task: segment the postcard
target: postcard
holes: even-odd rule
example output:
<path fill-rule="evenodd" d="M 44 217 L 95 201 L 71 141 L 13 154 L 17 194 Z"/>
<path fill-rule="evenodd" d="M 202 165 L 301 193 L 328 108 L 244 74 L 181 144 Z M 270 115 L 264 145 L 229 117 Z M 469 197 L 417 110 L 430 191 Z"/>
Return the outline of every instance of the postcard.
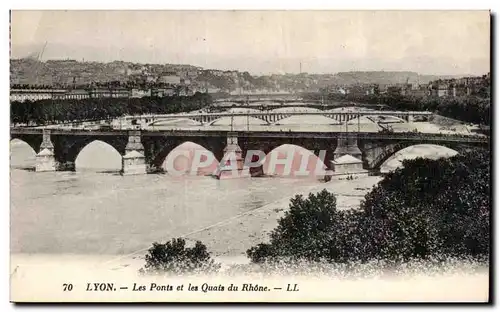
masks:
<path fill-rule="evenodd" d="M 294 302 L 364 303 L 379 302 L 491 302 L 490 288 L 491 218 L 491 142 L 490 11 L 284 11 L 204 10 L 182 11 L 19 11 L 10 12 L 10 301 L 15 302 Z"/>

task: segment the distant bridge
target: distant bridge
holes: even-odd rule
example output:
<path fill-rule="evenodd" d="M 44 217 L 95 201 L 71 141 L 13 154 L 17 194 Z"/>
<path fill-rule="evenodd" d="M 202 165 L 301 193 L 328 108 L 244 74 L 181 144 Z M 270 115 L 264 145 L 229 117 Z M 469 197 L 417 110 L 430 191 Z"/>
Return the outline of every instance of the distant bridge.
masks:
<path fill-rule="evenodd" d="M 386 116 L 399 118 L 408 122 L 412 122 L 416 116 L 428 118 L 434 114 L 430 112 L 418 112 L 386 111 L 365 111 L 351 112 L 347 111 L 331 112 L 324 111 L 318 112 L 281 112 L 265 111 L 263 112 L 231 112 L 209 113 L 188 113 L 161 115 L 153 115 L 131 116 L 123 117 L 124 120 L 143 125 L 153 125 L 158 122 L 176 119 L 187 119 L 195 121 L 201 124 L 211 124 L 219 119 L 226 117 L 234 118 L 235 117 L 251 117 L 259 119 L 268 124 L 276 123 L 283 119 L 293 116 L 323 116 L 332 119 L 332 123 L 347 122 L 363 116 Z"/>

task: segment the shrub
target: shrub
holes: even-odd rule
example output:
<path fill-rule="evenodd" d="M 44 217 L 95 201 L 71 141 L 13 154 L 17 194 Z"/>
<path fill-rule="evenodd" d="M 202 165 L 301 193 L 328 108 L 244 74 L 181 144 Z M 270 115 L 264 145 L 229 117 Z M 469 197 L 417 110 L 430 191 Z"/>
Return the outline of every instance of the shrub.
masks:
<path fill-rule="evenodd" d="M 490 156 L 487 151 L 474 150 L 446 159 L 431 160 L 419 158 L 403 162 L 403 167 L 389 174 L 365 197 L 360 210 L 337 211 L 335 196 L 324 190 L 316 195 L 310 193 L 308 198 L 297 196 L 291 200 L 290 207 L 271 234 L 269 243 L 263 243 L 249 249 L 246 253 L 253 263 L 275 262 L 281 259 L 341 262 L 365 262 L 373 260 L 380 260 L 392 263 L 405 262 L 415 259 L 431 259 L 444 261 L 450 257 L 459 258 L 472 257 L 481 261 L 487 260 L 490 250 Z"/>
<path fill-rule="evenodd" d="M 470 256 L 483 258 L 489 256 L 489 239 L 490 185 L 490 161 L 488 152 L 474 150 L 446 159 L 430 160 L 421 158 L 404 162 L 403 167 L 390 174 L 366 196 L 361 206 L 365 215 L 360 219 L 361 239 L 366 245 L 365 253 L 369 253 L 369 257 L 402 260 L 413 258 L 427 258 L 431 256 L 454 257 Z"/>
<path fill-rule="evenodd" d="M 170 273 L 174 274 L 195 273 L 212 273 L 216 272 L 220 269 L 220 265 L 211 258 L 206 246 L 198 240 L 192 249 L 186 246 L 185 240 L 181 238 L 173 239 L 165 244 L 155 243 L 149 250 L 145 258 L 146 262 L 145 268 L 141 269 L 141 273 L 148 273 L 159 274 Z"/>
<path fill-rule="evenodd" d="M 351 222 L 356 213 L 347 213 L 336 211 L 336 196 L 324 190 L 316 194 L 311 194 L 305 199 L 301 194 L 292 199 L 288 210 L 278 222 L 278 226 L 271 234 L 271 241 L 267 244 L 260 244 L 248 250 L 247 255 L 254 262 L 260 263 L 269 260 L 275 260 L 279 258 L 289 258 L 315 260 L 326 258 L 342 261 L 346 259 L 346 251 L 350 248 L 344 244 L 348 233 L 341 233 L 347 228 L 338 225 Z"/>

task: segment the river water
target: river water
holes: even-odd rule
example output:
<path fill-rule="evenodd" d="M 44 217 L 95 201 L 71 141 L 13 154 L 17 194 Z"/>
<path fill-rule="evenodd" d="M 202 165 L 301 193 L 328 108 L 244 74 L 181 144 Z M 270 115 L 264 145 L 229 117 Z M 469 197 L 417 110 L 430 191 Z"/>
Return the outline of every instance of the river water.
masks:
<path fill-rule="evenodd" d="M 52 172 L 36 173 L 29 169 L 35 162 L 35 154 L 26 143 L 15 140 L 11 142 L 11 253 L 34 254 L 107 254 L 112 255 L 127 254 L 151 245 L 151 242 L 178 237 L 235 216 L 281 200 L 287 200 L 296 194 L 312 188 L 320 189 L 324 183 L 313 179 L 271 178 L 255 178 L 220 180 L 203 176 L 175 177 L 167 175 L 152 175 L 122 176 L 117 173 L 121 165 L 120 155 L 111 147 L 99 142 L 94 142 L 82 151 L 76 161 L 77 172 Z M 342 206 L 342 196 L 352 205 L 352 193 L 360 187 L 358 182 L 343 186 L 345 194 L 338 198 L 338 205 Z M 373 183 L 369 181 L 369 186 L 354 198 L 358 203 Z M 386 167 L 395 167 L 399 165 L 398 157 L 386 163 Z M 327 188 L 335 190 L 337 182 L 332 180 Z M 413 155 L 421 154 L 422 150 L 414 150 Z"/>
<path fill-rule="evenodd" d="M 181 178 L 164 175 L 121 176 L 112 170 L 119 169 L 120 161 L 119 156 L 105 146 L 93 147 L 101 152 L 85 151 L 77 160 L 77 172 L 58 172 L 36 173 L 26 168 L 34 165 L 35 157 L 33 151 L 24 143 L 12 142 L 11 150 L 11 253 L 59 253 L 114 254 L 128 253 L 148 245 L 158 239 L 186 233 L 259 207 L 284 197 L 290 197 L 303 188 L 321 183 L 315 180 L 266 178 L 222 180 L 202 176 Z"/>

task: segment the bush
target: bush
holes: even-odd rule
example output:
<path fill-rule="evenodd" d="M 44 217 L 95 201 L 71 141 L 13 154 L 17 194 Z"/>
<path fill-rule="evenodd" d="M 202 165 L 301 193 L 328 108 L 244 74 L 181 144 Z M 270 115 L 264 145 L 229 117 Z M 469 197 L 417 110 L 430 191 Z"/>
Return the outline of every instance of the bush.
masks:
<path fill-rule="evenodd" d="M 207 107 L 212 103 L 211 95 L 198 92 L 191 96 L 152 97 L 134 98 L 90 98 L 79 100 L 56 100 L 50 99 L 34 101 L 16 102 L 12 102 L 10 106 L 11 112 L 11 123 L 25 123 L 46 124 L 70 121 L 101 120 L 111 119 L 127 115 L 158 114 L 167 114 L 185 112 L 201 109 Z"/>
<path fill-rule="evenodd" d="M 174 239 L 164 244 L 156 243 L 150 248 L 145 258 L 146 262 L 145 268 L 141 269 L 141 273 L 148 273 L 159 274 L 170 273 L 178 275 L 188 273 L 215 273 L 220 269 L 220 265 L 211 258 L 206 246 L 198 240 L 193 248 L 185 247 L 186 243 L 184 239 L 180 238 Z"/>
<path fill-rule="evenodd" d="M 297 196 L 291 200 L 290 209 L 278 222 L 278 227 L 272 231 L 270 243 L 258 245 L 249 249 L 246 253 L 253 263 L 275 262 L 281 259 L 299 259 L 345 263 L 346 262 L 365 262 L 373 260 L 388 261 L 392 263 L 406 262 L 415 259 L 431 259 L 466 258 L 471 257 L 482 261 L 488 259 L 490 248 L 490 154 L 486 151 L 474 150 L 446 159 L 431 160 L 420 158 L 403 162 L 403 168 L 389 174 L 366 196 L 359 210 L 337 211 L 335 196 L 324 190 L 316 195 L 310 193 L 308 198 Z"/>
<path fill-rule="evenodd" d="M 459 257 L 465 256 L 488 257 L 490 240 L 489 236 L 490 190 L 490 160 L 488 151 L 469 151 L 451 158 L 442 158 L 437 160 L 419 159 L 403 162 L 404 167 L 390 174 L 371 192 L 366 196 L 362 206 L 364 217 L 360 220 L 361 238 L 369 248 L 364 253 L 370 253 L 370 257 L 407 260 L 411 258 L 427 258 L 432 255 L 446 257 L 450 256 Z"/>
<path fill-rule="evenodd" d="M 401 276 L 407 278 L 412 275 L 418 275 L 424 271 L 427 274 L 432 275 L 461 273 L 465 271 L 469 273 L 475 272 L 479 274 L 488 270 L 484 263 L 470 257 L 465 257 L 458 258 L 450 257 L 444 260 L 432 257 L 428 259 L 413 259 L 406 262 L 398 263 L 387 261 L 373 259 L 363 263 L 358 261 L 350 261 L 345 263 L 331 262 L 325 260 L 321 260 L 312 262 L 307 260 L 281 259 L 275 261 L 256 264 L 255 263 L 245 264 L 235 264 L 228 267 L 223 273 L 227 276 L 251 276 L 254 278 L 265 278 L 271 276 L 303 276 L 334 279 L 343 278 L 355 279 L 378 278 Z"/>
<path fill-rule="evenodd" d="M 269 244 L 261 244 L 248 250 L 247 255 L 253 262 L 260 263 L 269 260 L 277 260 L 281 258 L 316 260 L 324 258 L 333 259 L 339 261 L 344 261 L 348 258 L 347 253 L 351 248 L 347 243 L 354 243 L 349 240 L 350 230 L 347 226 L 338 226 L 342 224 L 350 224 L 355 220 L 356 212 L 339 212 L 336 208 L 336 196 L 324 190 L 316 194 L 310 194 L 306 199 L 299 195 L 292 199 L 288 210 L 278 222 L 278 226 L 271 234 L 271 240 Z"/>

